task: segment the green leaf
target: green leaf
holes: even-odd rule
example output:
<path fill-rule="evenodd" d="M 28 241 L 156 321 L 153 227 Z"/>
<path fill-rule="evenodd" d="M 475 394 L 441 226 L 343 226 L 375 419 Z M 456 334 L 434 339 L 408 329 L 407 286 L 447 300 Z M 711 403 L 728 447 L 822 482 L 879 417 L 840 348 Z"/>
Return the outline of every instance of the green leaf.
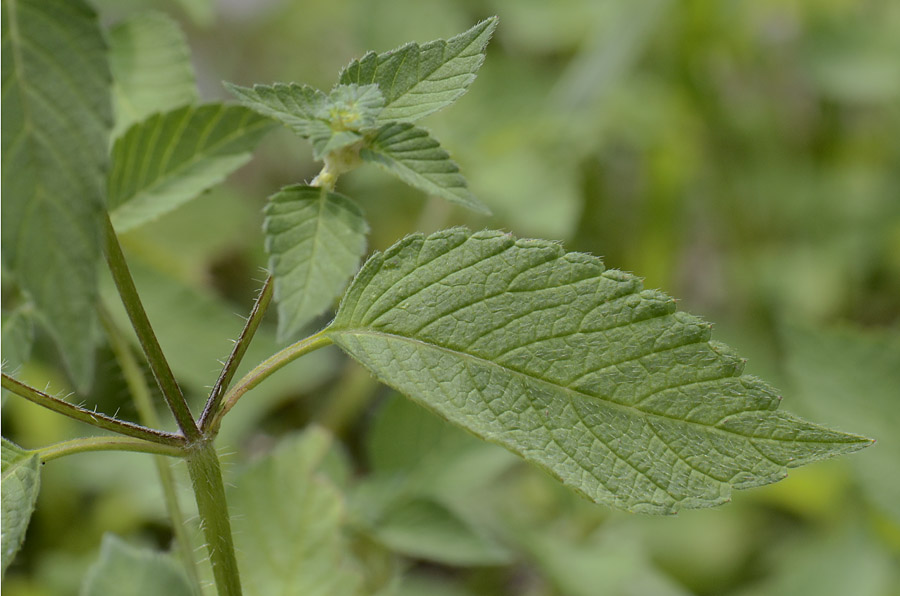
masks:
<path fill-rule="evenodd" d="M 110 77 L 103 34 L 94 11 L 81 0 L 20 0 L 3 2 L 2 37 L 2 151 L 3 179 L 2 251 L 4 262 L 30 297 L 61 351 L 68 369 L 79 388 L 87 388 L 93 376 L 94 344 L 91 339 L 96 323 L 96 266 L 100 251 L 109 133 L 112 118 L 109 98 Z M 66 299 L 60 300 L 61 287 Z"/>
<path fill-rule="evenodd" d="M 113 534 L 106 534 L 103 539 L 99 560 L 88 571 L 80 593 L 81 596 L 156 596 L 165 594 L 167 596 L 194 596 L 194 592 L 183 570 L 171 555 L 146 548 L 138 548 L 128 544 Z"/>
<path fill-rule="evenodd" d="M 724 345 L 709 341 L 710 324 L 675 310 L 674 300 L 657 291 L 643 290 L 638 277 L 605 268 L 598 257 L 564 251 L 558 244 L 540 240 L 519 240 L 502 232 L 450 229 L 430 236 L 413 235 L 368 260 L 351 285 L 326 335 L 383 381 L 451 421 L 526 458 L 592 500 L 634 511 L 664 513 L 725 503 L 733 488 L 746 488 L 776 481 L 786 476 L 786 469 L 866 447 L 871 440 L 827 429 L 775 410 L 781 401 L 772 388 L 756 378 L 741 375 L 743 361 Z"/>
<path fill-rule="evenodd" d="M 344 596 L 359 593 L 361 584 L 343 534 L 344 505 L 341 493 L 320 470 L 331 448 L 331 438 L 325 431 L 313 428 L 300 435 L 284 439 L 274 452 L 253 464 L 237 477 L 234 489 L 229 492 L 229 505 L 233 515 L 234 536 L 246 594 L 253 596 L 267 596 L 273 594 L 308 594 Z"/>
<path fill-rule="evenodd" d="M 283 189 L 271 197 L 265 209 L 266 249 L 269 255 L 269 269 L 275 280 L 275 299 L 278 304 L 279 320 L 278 336 L 282 339 L 290 338 L 331 305 L 357 269 L 360 259 L 365 252 L 368 227 L 357 204 L 345 196 L 319 188 L 295 185 Z"/>
<path fill-rule="evenodd" d="M 416 43 L 410 43 L 385 53 L 368 52 L 364 57 L 349 64 L 340 74 L 340 83 L 365 85 L 374 83 L 378 85 L 385 99 L 385 105 L 378 117 L 378 122 L 414 121 L 451 104 L 464 94 L 484 60 L 486 46 L 498 22 L 496 16 L 481 22 L 465 32 L 448 40 L 436 40 L 420 46 Z"/>
<path fill-rule="evenodd" d="M 451 160 L 449 155 L 427 131 L 408 123 L 393 123 L 382 126 L 360 151 L 360 156 L 366 161 L 374 163 L 406 183 L 429 194 L 436 195 L 480 213 L 490 215 L 490 209 L 478 200 L 469 190 L 465 179 L 459 172 L 457 164 Z"/>
<path fill-rule="evenodd" d="M 251 88 L 242 87 L 225 82 L 225 87 L 247 107 L 263 115 L 279 121 L 303 138 L 310 138 L 312 125 L 319 122 L 317 114 L 328 101 L 328 96 L 321 91 L 307 85 L 276 83 L 270 86 L 264 85 L 255 85 Z"/>
<path fill-rule="evenodd" d="M 119 232 L 128 230 L 170 211 L 220 182 L 250 159 L 252 150 L 271 127 L 271 122 L 243 107 L 210 104 L 199 106 L 187 106 L 161 114 L 156 114 L 133 126 L 115 142 L 112 155 L 112 166 L 109 177 L 109 207 L 114 225 Z"/>
<path fill-rule="evenodd" d="M 2 503 L 2 553 L 2 574 L 4 574 L 24 540 L 27 527 L 34 509 L 40 486 L 40 459 L 37 452 L 25 450 L 4 438 L 0 438 L 0 448 L 2 467 L 2 491 L 0 491 L 0 503 Z"/>
<path fill-rule="evenodd" d="M 255 85 L 252 89 L 237 86 L 226 83 L 226 87 L 249 108 L 261 114 L 275 119 L 286 125 L 297 134 L 312 141 L 315 159 L 321 160 L 329 153 L 361 141 L 363 137 L 360 132 L 374 128 L 376 118 L 384 103 L 384 99 L 377 85 L 337 85 L 329 95 L 306 85 L 276 83 L 272 86 Z"/>
<path fill-rule="evenodd" d="M 161 12 L 149 12 L 132 16 L 109 30 L 109 58 L 113 79 L 113 94 L 115 117 L 114 138 L 118 137 L 132 125 L 156 112 L 162 112 L 196 102 L 198 97 L 194 73 L 190 58 L 190 50 L 186 40 L 176 21 Z"/>

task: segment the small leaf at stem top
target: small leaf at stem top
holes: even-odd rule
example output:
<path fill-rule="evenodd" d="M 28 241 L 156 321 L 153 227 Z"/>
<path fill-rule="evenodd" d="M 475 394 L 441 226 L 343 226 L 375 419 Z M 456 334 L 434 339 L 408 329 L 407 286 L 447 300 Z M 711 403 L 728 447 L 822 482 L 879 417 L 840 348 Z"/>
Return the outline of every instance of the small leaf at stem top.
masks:
<path fill-rule="evenodd" d="M 385 106 L 377 118 L 380 123 L 399 121 L 414 121 L 450 105 L 465 93 L 483 62 L 487 44 L 498 22 L 497 17 L 492 17 L 479 23 L 467 31 L 445 41 L 441 39 L 424 44 L 410 43 L 385 53 L 370 52 L 360 59 L 352 61 L 340 74 L 340 83 L 345 84 L 355 83 L 361 85 L 376 83 L 384 94 Z"/>

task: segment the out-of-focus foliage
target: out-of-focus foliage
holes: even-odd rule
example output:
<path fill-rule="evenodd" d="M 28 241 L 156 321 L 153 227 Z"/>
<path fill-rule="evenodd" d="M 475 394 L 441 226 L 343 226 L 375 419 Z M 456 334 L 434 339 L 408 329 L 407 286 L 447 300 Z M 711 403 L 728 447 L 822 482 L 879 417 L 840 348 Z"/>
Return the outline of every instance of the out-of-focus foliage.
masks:
<path fill-rule="evenodd" d="M 381 250 L 413 230 L 428 232 L 454 224 L 508 229 L 518 235 L 565 240 L 567 249 L 601 254 L 608 266 L 638 273 L 648 286 L 683 298 L 680 307 L 717 323 L 716 335 L 749 357 L 748 370 L 771 380 L 784 392 L 784 407 L 835 427 L 876 437 L 878 444 L 854 456 L 795 472 L 779 485 L 736 494 L 733 505 L 661 519 L 627 515 L 590 504 L 531 468 L 404 403 L 404 412 L 367 375 L 329 349 L 302 359 L 247 395 L 222 426 L 226 466 L 270 451 L 280 436 L 316 420 L 341 437 L 353 464 L 329 481 L 348 494 L 346 532 L 366 570 L 380 569 L 389 593 L 466 595 L 695 594 L 854 594 L 897 596 L 900 583 L 900 521 L 897 510 L 897 333 L 900 311 L 900 4 L 892 0 L 811 0 L 739 2 L 651 0 L 327 1 L 97 0 L 103 22 L 114 25 L 148 8 L 163 8 L 184 27 L 203 101 L 228 98 L 220 80 L 246 85 L 290 80 L 328 90 L 337 70 L 368 50 L 384 51 L 410 40 L 444 39 L 495 13 L 501 20 L 477 80 L 453 108 L 424 122 L 460 166 L 474 195 L 493 210 L 489 218 L 419 194 L 371 167 L 341 178 L 337 190 L 358 199 L 371 226 L 370 246 Z M 285 185 L 310 180 L 318 170 L 304 141 L 278 130 L 226 185 L 122 237 L 162 345 L 196 405 L 213 381 L 264 274 L 262 211 L 266 198 Z M 5 595 L 77 595 L 86 571 L 98 558 L 105 531 L 167 549 L 172 539 L 149 457 L 101 452 L 48 463 L 26 543 L 3 580 Z M 3 409 L 4 434 L 29 449 L 84 433 L 77 424 L 9 397 Z M 100 349 L 89 405 L 134 417 L 124 385 L 107 350 Z M 37 328 L 32 355 L 18 370 L 22 379 L 65 391 L 52 339 Z M 246 360 L 251 365 L 277 350 L 274 316 L 267 319 Z M 4 315 L 30 306 L 4 288 Z M 474 565 L 470 553 L 481 552 L 486 565 Z M 414 516 L 423 540 L 411 539 Z"/>

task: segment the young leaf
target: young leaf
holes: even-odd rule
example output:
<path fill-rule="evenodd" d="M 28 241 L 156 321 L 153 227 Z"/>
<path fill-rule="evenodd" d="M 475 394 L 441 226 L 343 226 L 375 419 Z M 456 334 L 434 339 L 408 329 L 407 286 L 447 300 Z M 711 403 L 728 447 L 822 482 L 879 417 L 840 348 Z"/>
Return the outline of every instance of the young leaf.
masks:
<path fill-rule="evenodd" d="M 373 128 L 376 117 L 384 103 L 383 96 L 376 85 L 339 85 L 329 94 L 326 103 L 322 105 L 316 113 L 317 119 L 312 122 L 309 129 L 314 158 L 322 159 L 329 153 L 361 141 L 363 137 L 359 132 Z"/>
<path fill-rule="evenodd" d="M 384 253 L 373 255 L 353 281 L 327 334 L 332 340 L 388 384 L 451 421 L 526 458 L 592 500 L 634 511 L 661 513 L 720 504 L 728 500 L 732 488 L 746 488 L 780 480 L 788 468 L 866 447 L 871 440 L 821 427 L 776 410 L 780 400 L 772 388 L 756 378 L 741 375 L 743 361 L 724 345 L 709 341 L 710 324 L 675 310 L 674 301 L 660 292 L 643 290 L 638 277 L 605 268 L 598 257 L 564 251 L 558 244 L 539 240 L 518 240 L 502 232 L 450 229 L 430 236 L 411 235 Z"/>
<path fill-rule="evenodd" d="M 436 40 L 420 46 L 416 43 L 410 43 L 383 54 L 369 52 L 364 57 L 349 64 L 340 74 L 340 83 L 365 85 L 374 83 L 378 85 L 385 99 L 385 106 L 377 120 L 382 123 L 397 121 L 414 121 L 449 105 L 465 93 L 483 62 L 486 46 L 498 22 L 495 16 L 478 24 L 467 31 L 448 40 Z"/>
<path fill-rule="evenodd" d="M 109 57 L 113 80 L 113 94 L 115 117 L 114 138 L 118 137 L 132 125 L 153 113 L 167 111 L 197 101 L 198 97 L 194 73 L 190 58 L 190 49 L 184 36 L 177 23 L 162 12 L 148 12 L 133 16 L 109 30 Z"/>
<path fill-rule="evenodd" d="M 2 245 L 3 260 L 32 299 L 41 318 L 48 327 L 78 388 L 87 388 L 93 376 L 94 344 L 91 340 L 96 322 L 96 266 L 100 253 L 109 133 L 112 119 L 109 97 L 110 77 L 103 34 L 94 11 L 83 0 L 21 0 L 3 3 L 2 34 L 2 136 L 3 194 Z M 65 300 L 60 299 L 60 290 L 64 288 Z"/>
<path fill-rule="evenodd" d="M 428 132 L 409 123 L 393 123 L 382 126 L 359 152 L 363 160 L 376 164 L 406 183 L 427 193 L 436 195 L 480 213 L 490 214 L 490 210 L 469 191 L 464 177 L 460 174 L 457 164 L 451 160 L 449 155 Z"/>
<path fill-rule="evenodd" d="M 270 121 L 243 107 L 209 104 L 200 106 L 188 106 L 152 116 L 133 126 L 114 144 L 110 174 L 108 204 L 116 231 L 125 231 L 162 215 L 220 182 L 250 159 L 252 150 L 272 125 Z"/>
<path fill-rule="evenodd" d="M 311 126 L 316 123 L 322 124 L 316 117 L 320 110 L 328 101 L 328 96 L 321 91 L 307 85 L 276 83 L 272 86 L 255 85 L 251 88 L 242 87 L 225 82 L 226 88 L 241 101 L 243 105 L 265 116 L 275 119 L 287 126 L 298 135 L 304 138 L 310 137 L 312 133 Z"/>
<path fill-rule="evenodd" d="M 0 458 L 2 481 L 2 491 L 0 491 L 0 502 L 2 506 L 2 545 L 2 575 L 6 571 L 23 541 L 28 524 L 36 503 L 40 484 L 40 458 L 36 452 L 23 449 L 4 438 L 0 438 Z"/>
<path fill-rule="evenodd" d="M 194 596 L 194 592 L 183 570 L 169 554 L 132 546 L 112 534 L 106 534 L 103 539 L 99 560 L 90 568 L 80 592 L 81 596 L 106 596 L 112 594 L 119 596 Z"/>
<path fill-rule="evenodd" d="M 265 210 L 266 249 L 269 255 L 269 269 L 275 280 L 275 299 L 278 304 L 279 320 L 278 335 L 283 340 L 292 337 L 314 318 L 330 306 L 353 275 L 365 250 L 368 227 L 358 206 L 350 199 L 342 195 L 319 188 L 295 185 L 283 189 L 270 198 Z"/>
<path fill-rule="evenodd" d="M 234 489 L 229 492 L 229 504 L 233 514 L 234 533 L 245 593 L 251 596 L 267 596 L 271 594 L 309 594 L 343 596 L 360 593 L 360 580 L 342 533 L 344 506 L 340 492 L 320 470 L 331 447 L 331 438 L 323 431 L 313 428 L 298 436 L 285 439 L 273 453 L 253 464 L 238 477 Z"/>

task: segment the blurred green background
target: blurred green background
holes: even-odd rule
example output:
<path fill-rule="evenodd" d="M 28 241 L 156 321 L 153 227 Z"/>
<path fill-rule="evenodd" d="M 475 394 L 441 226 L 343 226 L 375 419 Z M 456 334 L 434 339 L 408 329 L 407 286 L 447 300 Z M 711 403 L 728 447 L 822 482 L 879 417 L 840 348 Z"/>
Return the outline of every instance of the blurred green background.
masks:
<path fill-rule="evenodd" d="M 237 465 L 312 421 L 334 430 L 357 478 L 349 508 L 362 517 L 392 474 L 420 484 L 420 502 L 438 503 L 466 522 L 463 528 L 434 522 L 433 506 L 421 506 L 423 519 L 395 519 L 379 539 L 404 557 L 390 558 L 388 575 L 405 571 L 393 594 L 570 596 L 682 594 L 887 596 L 900 594 L 900 4 L 895 0 L 485 0 L 217 0 L 96 0 L 107 25 L 152 7 L 178 18 L 188 38 L 203 100 L 227 99 L 221 80 L 242 84 L 298 81 L 329 89 L 342 65 L 366 51 L 453 35 L 496 13 L 501 21 L 477 81 L 457 104 L 423 122 L 458 161 L 474 193 L 494 210 L 494 218 L 477 217 L 401 185 L 381 172 L 364 168 L 340 179 L 339 190 L 361 201 L 372 227 L 370 247 L 383 249 L 407 233 L 463 224 L 561 240 L 570 249 L 590 252 L 679 298 L 680 307 L 716 323 L 715 335 L 749 358 L 747 369 L 783 389 L 784 408 L 833 427 L 877 438 L 877 445 L 853 456 L 804 468 L 777 485 L 736 494 L 724 508 L 657 518 L 619 513 L 582 501 L 539 472 L 436 422 L 393 396 L 332 349 L 306 357 L 245 398 L 224 423 L 222 441 L 227 463 Z M 201 404 L 265 274 L 260 211 L 267 197 L 283 185 L 311 179 L 318 169 L 305 142 L 283 129 L 268 135 L 252 161 L 224 185 L 122 239 L 163 347 L 195 404 Z M 171 538 L 151 460 L 140 454 L 81 455 L 44 466 L 41 498 L 24 548 L 2 586 L 9 595 L 74 595 L 106 532 L 165 548 Z M 27 448 L 85 433 L 76 424 L 11 397 L 4 404 L 4 433 Z M 89 405 L 133 418 L 124 382 L 104 349 Z M 48 340 L 40 336 L 22 377 L 40 386 L 66 387 Z M 277 349 L 270 319 L 246 360 L 257 362 Z"/>

